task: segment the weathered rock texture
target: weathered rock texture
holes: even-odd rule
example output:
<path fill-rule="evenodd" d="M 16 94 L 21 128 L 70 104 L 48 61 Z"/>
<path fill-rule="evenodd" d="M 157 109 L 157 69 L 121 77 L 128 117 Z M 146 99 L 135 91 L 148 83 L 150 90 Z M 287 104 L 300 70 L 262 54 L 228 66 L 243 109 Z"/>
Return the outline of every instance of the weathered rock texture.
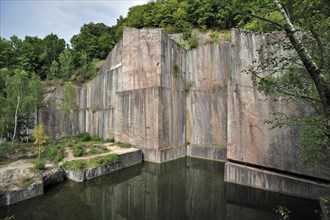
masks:
<path fill-rule="evenodd" d="M 188 51 L 186 57 L 186 133 L 186 139 L 190 142 L 187 153 L 191 156 L 220 160 L 224 160 L 226 157 L 227 135 L 227 88 L 229 80 L 231 59 L 230 54 L 230 44 L 212 44 Z"/>
<path fill-rule="evenodd" d="M 232 43 L 206 45 L 187 51 L 177 48 L 176 43 L 159 29 L 141 29 L 125 28 L 122 41 L 117 44 L 106 60 L 100 71 L 100 75 L 90 82 L 76 87 L 79 110 L 70 116 L 62 114 L 57 107 L 63 96 L 63 87 L 58 87 L 53 93 L 48 95 L 49 105 L 39 111 L 39 120 L 45 124 L 50 135 L 57 137 L 81 131 L 97 134 L 105 138 L 113 137 L 117 140 L 127 142 L 142 150 L 145 161 L 162 162 L 181 157 L 185 155 L 217 160 L 229 160 L 247 164 L 251 164 L 270 169 L 330 180 L 330 173 L 322 173 L 312 172 L 300 164 L 299 128 L 270 130 L 264 121 L 271 118 L 272 112 L 280 110 L 292 114 L 308 114 L 303 110 L 297 110 L 294 104 L 267 100 L 257 92 L 251 81 L 250 76 L 241 71 L 251 66 L 253 60 L 263 59 L 257 51 L 261 45 L 267 43 L 269 37 L 243 33 L 238 30 L 232 30 Z"/>

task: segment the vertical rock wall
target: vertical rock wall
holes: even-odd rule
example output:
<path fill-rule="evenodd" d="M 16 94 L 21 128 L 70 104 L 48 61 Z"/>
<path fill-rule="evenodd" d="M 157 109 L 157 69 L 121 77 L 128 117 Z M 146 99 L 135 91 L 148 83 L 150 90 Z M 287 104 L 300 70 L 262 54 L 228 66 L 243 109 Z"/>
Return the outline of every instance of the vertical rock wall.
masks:
<path fill-rule="evenodd" d="M 187 74 L 185 87 L 186 93 L 186 138 L 189 143 L 187 154 L 191 156 L 219 160 L 226 160 L 227 132 L 227 86 L 229 79 L 231 63 L 230 48 L 230 44 L 213 44 L 199 47 L 187 52 L 186 65 L 186 74 Z"/>
<path fill-rule="evenodd" d="M 330 179 L 330 175 L 325 173 L 324 174 L 310 171 L 300 163 L 299 128 L 291 128 L 269 129 L 272 127 L 264 123 L 267 120 L 272 119 L 272 112 L 283 112 L 289 115 L 301 115 L 308 114 L 308 110 L 304 109 L 297 109 L 297 104 L 280 101 L 276 101 L 271 97 L 265 97 L 258 93 L 252 83 L 251 76 L 241 71 L 249 68 L 253 60 L 261 60 L 263 55 L 257 52 L 261 45 L 267 43 L 272 36 L 268 35 L 257 35 L 242 33 L 238 30 L 233 30 L 232 49 L 231 48 L 232 58 L 232 64 L 231 73 L 228 90 L 228 125 L 227 158 L 238 162 L 262 166 L 289 172 L 306 175 L 326 178 Z"/>
<path fill-rule="evenodd" d="M 241 71 L 251 66 L 253 60 L 263 59 L 257 50 L 268 41 L 268 37 L 242 33 L 235 29 L 232 33 L 232 43 L 206 45 L 187 51 L 179 49 L 171 39 L 159 29 L 141 29 L 125 28 L 122 41 L 117 44 L 106 60 L 100 71 L 100 75 L 90 82 L 76 87 L 79 109 L 70 116 L 61 113 L 57 108 L 63 97 L 63 88 L 59 87 L 47 95 L 48 105 L 39 110 L 39 120 L 46 124 L 49 135 L 58 137 L 83 131 L 129 143 L 143 151 L 145 161 L 163 162 L 181 157 L 186 155 L 217 160 L 228 160 L 245 164 L 251 164 L 266 168 L 315 177 L 330 179 L 330 174 L 312 172 L 300 164 L 300 156 L 298 136 L 300 128 L 271 130 L 264 122 L 272 117 L 272 112 L 280 111 L 292 114 L 308 114 L 302 109 L 296 109 L 294 103 L 274 102 L 271 97 L 267 99 L 258 93 L 249 76 Z"/>

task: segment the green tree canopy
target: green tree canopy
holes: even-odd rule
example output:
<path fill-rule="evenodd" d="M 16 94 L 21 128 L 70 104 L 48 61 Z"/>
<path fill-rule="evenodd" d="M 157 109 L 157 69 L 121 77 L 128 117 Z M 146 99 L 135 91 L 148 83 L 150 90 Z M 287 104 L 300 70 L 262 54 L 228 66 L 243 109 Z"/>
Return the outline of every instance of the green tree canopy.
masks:
<path fill-rule="evenodd" d="M 10 70 L 6 69 L 1 69 L 1 73 L 0 77 L 4 84 L 0 98 L 2 106 L 0 113 L 1 132 L 0 136 L 8 138 L 14 140 L 18 136 L 25 134 L 26 129 L 34 127 L 34 123 L 35 113 L 36 108 L 41 105 L 43 97 L 43 91 L 40 78 L 34 74 L 28 74 L 26 71 L 19 69 Z"/>

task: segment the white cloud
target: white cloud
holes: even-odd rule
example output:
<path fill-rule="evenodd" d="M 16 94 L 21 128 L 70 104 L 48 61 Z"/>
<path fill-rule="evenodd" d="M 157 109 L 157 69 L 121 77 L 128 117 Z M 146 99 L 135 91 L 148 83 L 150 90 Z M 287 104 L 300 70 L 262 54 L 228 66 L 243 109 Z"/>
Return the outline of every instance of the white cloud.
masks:
<path fill-rule="evenodd" d="M 149 0 L 131 1 L 112 1 L 88 0 L 78 1 L 80 0 L 70 1 L 65 0 L 59 1 L 34 1 L 30 0 L 22 1 L 15 1 L 1 0 L 1 31 L 0 33 L 2 37 L 8 38 L 14 34 L 15 34 L 22 38 L 27 35 L 43 37 L 50 33 L 54 33 L 63 38 L 68 42 L 73 35 L 79 33 L 80 28 L 84 23 L 93 22 L 101 22 L 110 26 L 115 24 L 117 19 L 120 15 L 127 16 L 128 8 L 134 5 L 139 5 L 147 3 Z"/>

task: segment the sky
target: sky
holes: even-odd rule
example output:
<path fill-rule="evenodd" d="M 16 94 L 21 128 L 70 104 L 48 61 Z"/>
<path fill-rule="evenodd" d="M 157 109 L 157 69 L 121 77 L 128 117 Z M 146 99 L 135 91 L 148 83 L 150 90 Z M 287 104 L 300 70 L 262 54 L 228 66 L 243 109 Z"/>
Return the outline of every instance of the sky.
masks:
<path fill-rule="evenodd" d="M 92 22 L 96 23 L 101 22 L 109 26 L 116 24 L 117 19 L 121 15 L 125 17 L 130 7 L 136 5 L 146 4 L 148 0 L 92 0 L 9 0 L 0 0 L 0 37 L 8 39 L 13 35 L 16 35 L 23 40 L 26 35 L 33 36 L 38 36 L 39 38 L 43 38 L 47 35 L 52 33 L 56 34 L 59 38 L 64 38 L 67 43 L 69 43 L 69 41 L 74 34 L 78 34 L 82 25 L 86 23 Z"/>

